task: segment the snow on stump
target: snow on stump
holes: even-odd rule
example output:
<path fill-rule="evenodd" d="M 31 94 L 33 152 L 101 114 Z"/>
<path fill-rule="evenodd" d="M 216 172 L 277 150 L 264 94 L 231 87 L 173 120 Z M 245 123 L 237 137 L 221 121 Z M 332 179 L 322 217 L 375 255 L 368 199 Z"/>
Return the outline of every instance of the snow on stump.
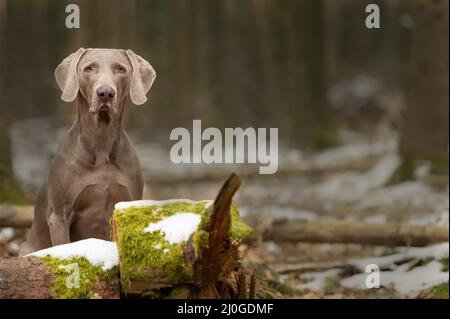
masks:
<path fill-rule="evenodd" d="M 242 220 L 237 209 L 231 205 L 232 198 L 240 185 L 240 179 L 233 173 L 222 188 L 214 201 L 196 201 L 181 199 L 161 201 L 146 200 L 129 202 L 121 202 L 116 204 L 112 220 L 112 240 L 117 242 L 119 257 L 119 267 L 122 292 L 127 295 L 135 295 L 159 298 L 232 298 L 246 295 L 248 289 L 244 270 L 239 260 L 238 248 L 241 242 L 251 233 L 251 229 Z"/>
<path fill-rule="evenodd" d="M 101 298 L 120 298 L 120 292 L 118 274 L 118 256 L 116 243 L 92 238 L 68 244 L 56 246 L 31 253 L 21 258 L 3 259 L 0 268 L 0 299 L 11 298 L 51 298 L 74 299 Z"/>

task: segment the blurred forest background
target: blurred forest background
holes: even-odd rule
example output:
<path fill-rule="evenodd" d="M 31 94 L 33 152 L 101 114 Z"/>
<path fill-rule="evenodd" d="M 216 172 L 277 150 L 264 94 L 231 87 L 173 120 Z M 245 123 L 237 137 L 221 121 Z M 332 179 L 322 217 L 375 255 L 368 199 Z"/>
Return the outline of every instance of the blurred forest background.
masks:
<path fill-rule="evenodd" d="M 62 102 L 53 72 L 61 60 L 80 47 L 130 48 L 148 60 L 156 70 L 157 78 L 145 106 L 129 106 L 127 129 L 138 150 L 147 186 L 146 197 L 157 198 L 180 197 L 211 198 L 224 178 L 232 169 L 241 172 L 245 182 L 238 200 L 244 214 L 309 219 L 324 215 L 346 219 L 372 219 L 378 222 L 405 221 L 412 217 L 425 223 L 448 225 L 448 96 L 448 0 L 340 0 L 179 0 L 175 1 L 105 0 L 64 1 L 0 0 L 0 202 L 30 203 L 47 174 L 48 165 L 61 135 L 74 119 L 75 107 Z M 255 168 L 220 165 L 195 165 L 177 166 L 169 162 L 170 130 L 180 126 L 191 129 L 193 119 L 201 119 L 203 127 L 278 127 L 280 143 L 280 170 L 275 176 L 257 176 Z M 282 246 L 283 255 L 273 245 L 257 258 L 263 261 L 281 261 L 287 258 L 314 258 L 299 247 Z M 381 29 L 366 29 L 366 6 L 369 2 L 378 4 L 381 10 Z M 70 3 L 78 3 L 81 13 L 81 29 L 67 29 L 65 6 Z"/>

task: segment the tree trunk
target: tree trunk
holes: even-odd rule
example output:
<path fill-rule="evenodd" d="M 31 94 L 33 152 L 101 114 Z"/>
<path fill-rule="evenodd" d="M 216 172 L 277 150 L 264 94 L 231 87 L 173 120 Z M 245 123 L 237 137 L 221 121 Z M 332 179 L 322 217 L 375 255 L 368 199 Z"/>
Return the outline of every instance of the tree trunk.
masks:
<path fill-rule="evenodd" d="M 401 131 L 400 146 L 400 151 L 406 163 L 417 160 L 431 160 L 443 164 L 448 167 L 449 125 L 449 50 L 448 44 L 449 30 L 449 2 L 445 0 L 430 1 L 426 0 L 413 0 L 408 2 L 414 23 L 410 39 L 410 55 L 407 92 L 406 96 L 407 108 Z"/>
<path fill-rule="evenodd" d="M 11 170 L 11 163 L 9 153 L 9 141 L 8 137 L 9 135 L 8 122 L 6 108 L 6 102 L 7 92 L 6 88 L 7 84 L 6 77 L 7 79 L 6 50 L 7 51 L 5 38 L 6 34 L 6 0 L 0 0 L 0 39 L 2 39 L 0 42 L 0 115 L 1 113 L 0 120 L 0 202 L 2 194 L 4 180 L 9 177 Z"/>
<path fill-rule="evenodd" d="M 11 72 L 9 68 L 7 54 L 8 50 L 7 43 L 7 0 L 0 0 L 0 202 L 25 203 L 26 200 L 19 186 L 14 177 L 12 167 L 9 132 L 11 117 L 11 111 L 8 106 L 11 102 L 7 99 L 10 95 L 11 75 L 10 77 Z"/>

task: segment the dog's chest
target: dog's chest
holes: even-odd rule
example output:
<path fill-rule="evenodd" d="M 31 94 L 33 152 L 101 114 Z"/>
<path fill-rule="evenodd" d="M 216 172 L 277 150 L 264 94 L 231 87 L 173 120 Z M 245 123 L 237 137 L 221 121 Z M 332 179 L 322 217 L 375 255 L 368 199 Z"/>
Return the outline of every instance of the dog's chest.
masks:
<path fill-rule="evenodd" d="M 70 194 L 74 202 L 82 202 L 89 204 L 88 202 L 93 201 L 99 203 L 112 200 L 115 198 L 126 198 L 130 196 L 130 192 L 133 188 L 132 178 L 125 173 L 122 169 L 113 163 L 106 163 L 99 165 L 85 166 L 81 167 L 77 163 L 72 163 L 66 169 L 73 172 L 70 175 L 75 177 L 68 186 L 72 190 L 65 194 Z"/>

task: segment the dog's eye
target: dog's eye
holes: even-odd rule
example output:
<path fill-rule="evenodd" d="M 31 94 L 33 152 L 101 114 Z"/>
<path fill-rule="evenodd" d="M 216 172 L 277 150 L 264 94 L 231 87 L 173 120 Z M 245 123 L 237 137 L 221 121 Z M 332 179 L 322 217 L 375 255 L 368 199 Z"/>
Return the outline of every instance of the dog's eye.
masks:
<path fill-rule="evenodd" d="M 92 66 L 88 66 L 84 68 L 84 71 L 87 72 L 92 72 L 94 70 Z"/>
<path fill-rule="evenodd" d="M 118 72 L 121 73 L 126 73 L 127 72 L 126 68 L 119 66 L 117 69 Z"/>

